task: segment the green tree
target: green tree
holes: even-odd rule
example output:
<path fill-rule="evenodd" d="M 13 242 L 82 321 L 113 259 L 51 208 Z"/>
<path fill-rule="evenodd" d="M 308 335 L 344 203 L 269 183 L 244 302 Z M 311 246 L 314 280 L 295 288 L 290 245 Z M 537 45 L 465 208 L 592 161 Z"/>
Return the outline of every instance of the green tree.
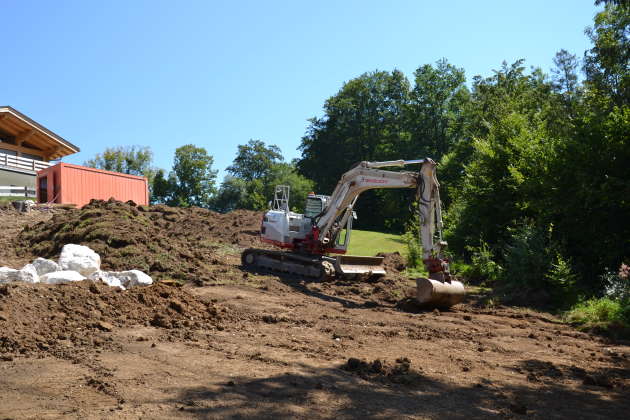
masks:
<path fill-rule="evenodd" d="M 248 144 L 238 146 L 238 151 L 232 165 L 226 169 L 231 173 L 226 176 L 213 201 L 212 207 L 217 211 L 224 212 L 240 208 L 245 209 L 262 210 L 268 208 L 268 203 L 273 197 L 275 185 L 289 185 L 291 189 L 291 207 L 297 211 L 303 211 L 306 196 L 313 188 L 313 182 L 298 173 L 293 163 L 285 163 L 279 148 L 274 145 L 267 146 L 262 140 L 250 140 Z"/>
<path fill-rule="evenodd" d="M 204 148 L 194 146 L 189 144 L 176 149 L 174 159 L 173 170 L 167 175 L 163 169 L 158 169 L 152 183 L 152 202 L 163 203 L 173 206 L 190 206 L 209 207 L 215 190 L 215 183 L 217 171 L 212 170 L 213 159 Z"/>
<path fill-rule="evenodd" d="M 462 182 L 457 185 L 459 190 L 448 189 L 455 198 L 447 213 L 448 228 L 447 235 L 452 246 L 459 252 L 465 252 L 467 246 L 476 245 L 481 237 L 493 247 L 509 240 L 509 229 L 521 224 L 523 220 L 539 217 L 544 208 L 544 194 L 547 186 L 543 184 L 548 178 L 548 166 L 557 140 L 547 127 L 550 116 L 555 115 L 548 111 L 555 104 L 551 86 L 538 69 L 527 75 L 520 59 L 511 65 L 504 64 L 491 78 L 475 78 L 472 91 L 473 111 L 468 130 L 474 134 L 469 161 L 463 168 Z"/>
<path fill-rule="evenodd" d="M 414 156 L 429 156 L 438 161 L 462 136 L 461 126 L 458 122 L 462 108 L 468 100 L 469 96 L 465 83 L 465 71 L 450 64 L 445 58 L 437 62 L 435 66 L 429 64 L 419 67 L 415 72 L 415 85 L 410 95 L 410 100 L 405 117 L 411 135 L 409 147 L 407 153 Z"/>
<path fill-rule="evenodd" d="M 585 53 L 584 62 L 584 68 L 587 78 L 587 83 L 594 94 L 597 90 L 611 99 L 611 105 L 622 106 L 627 106 L 630 101 L 630 7 L 627 2 L 606 2 L 604 10 L 595 15 L 594 26 L 586 29 L 586 33 L 593 43 L 593 47 Z"/>
<path fill-rule="evenodd" d="M 290 188 L 290 208 L 294 211 L 302 213 L 304 210 L 307 195 L 314 190 L 314 182 L 299 174 L 293 164 L 285 163 L 278 163 L 272 166 L 264 192 L 265 197 L 270 201 L 273 196 L 276 185 L 288 185 Z"/>
<path fill-rule="evenodd" d="M 410 135 L 405 129 L 404 112 L 409 100 L 410 86 L 406 77 L 398 69 L 391 72 L 379 71 L 364 74 L 345 83 L 338 93 L 328 99 L 324 105 L 325 115 L 321 118 L 312 118 L 301 144 L 302 157 L 297 163 L 299 172 L 315 182 L 317 192 L 325 194 L 331 193 L 342 175 L 358 162 L 366 160 L 371 161 L 401 158 L 401 151 L 409 141 Z M 405 219 L 408 215 L 408 205 L 400 206 L 402 192 L 367 191 L 357 202 L 357 210 L 360 226 L 364 228 L 385 229 L 385 220 L 396 220 L 395 228 L 402 229 Z M 412 199 L 413 194 L 408 193 L 407 201 Z"/>
<path fill-rule="evenodd" d="M 174 177 L 171 177 L 171 183 L 173 187 L 171 202 L 180 206 L 189 206 L 208 207 L 215 190 L 215 183 L 217 171 L 212 169 L 213 157 L 208 154 L 205 148 L 199 147 L 189 144 L 180 147 L 176 149 L 174 158 L 173 171 Z"/>
<path fill-rule="evenodd" d="M 171 203 L 176 186 L 176 181 L 174 176 L 169 178 L 164 169 L 158 169 L 153 179 L 152 186 L 151 203 Z"/>
<path fill-rule="evenodd" d="M 120 147 L 106 148 L 103 153 L 96 154 L 94 158 L 89 160 L 83 164 L 86 166 L 111 171 L 134 175 L 143 176 L 152 179 L 156 169 L 152 168 L 153 154 L 150 147 L 136 146 L 118 146 Z"/>
<path fill-rule="evenodd" d="M 246 145 L 239 145 L 237 155 L 232 164 L 226 169 L 228 173 L 235 177 L 250 181 L 254 179 L 267 177 L 269 174 L 273 165 L 284 159 L 278 146 L 274 145 L 267 146 L 262 140 L 255 140 L 251 139 Z"/>

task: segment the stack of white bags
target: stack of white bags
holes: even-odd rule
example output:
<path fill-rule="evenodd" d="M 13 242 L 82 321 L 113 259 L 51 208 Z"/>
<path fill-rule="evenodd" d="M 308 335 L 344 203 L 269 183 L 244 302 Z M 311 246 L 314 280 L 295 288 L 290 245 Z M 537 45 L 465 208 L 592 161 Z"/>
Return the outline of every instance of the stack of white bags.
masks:
<path fill-rule="evenodd" d="M 100 281 L 110 286 L 119 288 L 123 290 L 134 287 L 151 285 L 153 282 L 152 278 L 143 272 L 138 270 L 118 271 L 100 271 L 101 260 L 99 255 L 88 247 L 74 244 L 66 244 L 62 249 L 58 263 L 44 258 L 38 258 L 31 263 L 19 270 L 6 267 L 0 267 L 0 284 L 18 281 L 32 283 L 40 283 L 52 284 L 67 283 L 85 280 Z"/>

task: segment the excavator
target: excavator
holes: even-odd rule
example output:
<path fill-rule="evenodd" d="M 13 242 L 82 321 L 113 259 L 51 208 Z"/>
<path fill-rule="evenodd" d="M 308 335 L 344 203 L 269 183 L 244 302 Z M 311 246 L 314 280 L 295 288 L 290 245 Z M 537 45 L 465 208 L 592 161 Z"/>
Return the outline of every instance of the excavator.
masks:
<path fill-rule="evenodd" d="M 337 278 L 355 278 L 359 276 L 381 276 L 386 274 L 383 264 L 383 257 L 359 256 L 346 255 L 356 214 L 353 209 L 360 194 L 370 189 L 391 188 L 415 188 L 419 219 L 419 234 L 423 252 L 423 261 L 429 277 L 416 279 L 416 299 L 422 306 L 449 307 L 463 300 L 465 293 L 464 285 L 451 276 L 448 261 L 442 253 L 447 244 L 442 238 L 442 220 L 438 181 L 436 175 L 437 163 L 428 157 L 424 159 L 375 162 L 362 161 L 344 173 L 330 196 L 311 193 L 307 196 L 304 214 L 292 212 L 289 206 L 289 186 L 276 186 L 271 209 L 264 214 L 261 229 L 261 241 L 286 250 L 246 249 L 242 254 L 243 267 L 266 269 L 293 274 L 321 281 Z M 403 167 L 409 165 L 420 165 L 418 172 L 383 170 L 388 167 Z"/>

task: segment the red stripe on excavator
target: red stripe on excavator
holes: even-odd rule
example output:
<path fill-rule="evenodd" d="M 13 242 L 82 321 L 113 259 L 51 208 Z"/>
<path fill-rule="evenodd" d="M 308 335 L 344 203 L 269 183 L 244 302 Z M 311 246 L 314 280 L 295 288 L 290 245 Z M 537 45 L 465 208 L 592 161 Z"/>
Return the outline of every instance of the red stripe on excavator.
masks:
<path fill-rule="evenodd" d="M 279 247 L 283 248 L 287 248 L 291 249 L 293 248 L 293 244 L 289 243 L 285 243 L 278 241 L 273 240 L 264 238 L 261 237 L 261 241 L 267 243 L 272 244 Z"/>
<path fill-rule="evenodd" d="M 281 248 L 293 249 L 294 248 L 293 244 L 289 243 L 286 243 L 269 239 L 268 239 L 261 237 L 261 241 L 267 243 L 277 246 Z M 329 253 L 342 254 L 346 254 L 347 251 L 342 249 L 327 249 L 326 252 Z"/>

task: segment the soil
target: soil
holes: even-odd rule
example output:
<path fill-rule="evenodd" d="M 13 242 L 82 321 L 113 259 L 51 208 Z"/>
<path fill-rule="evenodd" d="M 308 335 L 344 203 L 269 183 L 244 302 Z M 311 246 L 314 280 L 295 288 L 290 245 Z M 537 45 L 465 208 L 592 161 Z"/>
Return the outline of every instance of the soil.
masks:
<path fill-rule="evenodd" d="M 293 277 L 241 270 L 239 251 L 256 243 L 259 214 L 247 211 L 221 215 L 198 209 L 141 208 L 130 204 L 97 202 L 79 210 L 66 210 L 53 214 L 0 212 L 3 231 L 0 265 L 24 264 L 35 256 L 55 256 L 66 238 L 95 247 L 110 268 L 128 268 L 119 251 L 132 245 L 141 251 L 136 261 L 147 264 L 150 274 L 164 280 L 151 287 L 123 292 L 87 282 L 68 285 L 14 284 L 0 287 L 0 418 L 154 419 L 159 418 L 406 418 L 457 419 L 480 418 L 625 418 L 630 409 L 630 348 L 627 343 L 577 331 L 549 314 L 514 307 L 490 306 L 473 289 L 465 302 L 445 311 L 416 309 L 405 297 L 412 283 L 392 268 L 386 278 L 316 283 Z M 156 255 L 149 243 L 170 254 L 164 266 L 153 266 Z M 20 234 L 21 225 L 29 228 Z"/>
<path fill-rule="evenodd" d="M 51 219 L 26 227 L 17 240 L 23 245 L 19 252 L 28 260 L 36 256 L 56 259 L 65 243 L 75 243 L 88 246 L 101 255 L 104 270 L 124 270 L 131 266 L 151 274 L 157 280 L 171 279 L 183 282 L 194 281 L 200 284 L 214 281 L 224 273 L 216 271 L 216 265 L 222 265 L 222 256 L 227 253 L 234 253 L 236 248 L 252 245 L 257 241 L 262 215 L 258 212 L 239 210 L 226 215 L 199 208 L 175 208 L 162 205 L 152 206 L 137 206 L 132 202 L 123 203 L 112 200 L 108 201 L 93 200 L 86 206 L 54 215 Z"/>

